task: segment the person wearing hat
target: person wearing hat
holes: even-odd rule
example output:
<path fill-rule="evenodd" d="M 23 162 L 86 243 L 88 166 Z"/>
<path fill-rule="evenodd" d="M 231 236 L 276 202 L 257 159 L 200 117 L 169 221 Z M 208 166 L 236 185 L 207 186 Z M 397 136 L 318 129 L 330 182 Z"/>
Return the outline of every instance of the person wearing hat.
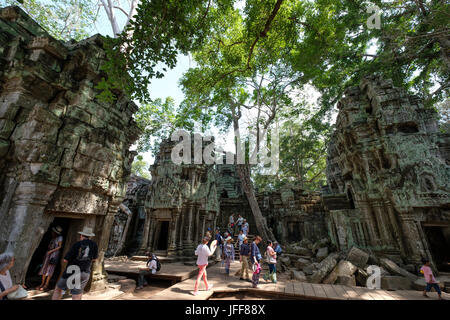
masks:
<path fill-rule="evenodd" d="M 52 238 L 49 243 L 48 248 L 43 261 L 42 266 L 38 274 L 42 276 L 42 281 L 40 285 L 36 289 L 41 290 L 39 291 L 44 291 L 48 288 L 50 279 L 51 279 L 59 260 L 60 250 L 62 247 L 63 238 L 61 234 L 63 230 L 60 226 L 56 226 L 51 229 L 52 233 Z"/>
<path fill-rule="evenodd" d="M 240 247 L 240 254 L 241 270 L 237 272 L 236 276 L 237 275 L 240 275 L 240 280 L 250 280 L 249 273 L 249 264 L 250 250 L 250 246 L 248 243 L 248 238 L 244 236 L 243 241 L 243 242 Z"/>
<path fill-rule="evenodd" d="M 225 271 L 226 275 L 229 275 L 230 267 L 231 262 L 234 262 L 235 256 L 235 252 L 234 247 L 232 243 L 232 238 L 233 237 L 229 236 L 225 239 L 226 244 L 224 246 L 224 253 L 225 267 Z"/>
<path fill-rule="evenodd" d="M 68 288 L 71 289 L 72 300 L 81 300 L 83 291 L 90 278 L 91 268 L 92 262 L 98 258 L 98 245 L 90 239 L 95 236 L 91 227 L 84 227 L 82 231 L 78 232 L 80 235 L 80 241 L 76 242 L 70 249 L 63 259 L 67 266 L 62 276 L 56 285 L 52 300 L 60 300 L 62 296 L 62 291 Z M 76 274 L 78 270 L 80 274 Z"/>

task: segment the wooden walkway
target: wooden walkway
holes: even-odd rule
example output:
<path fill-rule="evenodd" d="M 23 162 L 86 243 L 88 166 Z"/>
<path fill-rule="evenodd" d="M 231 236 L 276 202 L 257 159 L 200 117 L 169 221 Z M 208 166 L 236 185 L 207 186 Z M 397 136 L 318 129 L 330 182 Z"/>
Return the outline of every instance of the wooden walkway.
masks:
<path fill-rule="evenodd" d="M 361 287 L 351 287 L 340 285 L 314 284 L 294 281 L 280 281 L 276 284 L 264 281 L 261 274 L 259 289 L 253 289 L 250 282 L 240 280 L 234 274 L 240 267 L 239 261 L 231 265 L 230 276 L 224 275 L 224 269 L 221 264 L 217 264 L 208 268 L 208 281 L 214 285 L 210 291 L 206 291 L 203 282 L 199 285 L 199 293 L 196 297 L 192 295 L 196 276 L 174 285 L 152 296 L 149 300 L 207 300 L 215 293 L 229 293 L 242 292 L 257 293 L 262 296 L 270 296 L 283 299 L 332 300 L 432 300 L 437 299 L 437 293 L 433 292 L 428 294 L 430 298 L 423 297 L 421 291 L 417 291 L 401 290 L 397 291 L 373 290 Z M 450 299 L 450 295 L 443 292 L 443 299 Z"/>
<path fill-rule="evenodd" d="M 172 281 L 172 284 L 186 280 L 196 275 L 198 270 L 196 266 L 187 266 L 182 263 L 166 263 L 162 265 L 161 270 L 157 273 L 153 275 L 148 276 L 147 278 L 152 279 L 152 278 L 157 279 L 168 280 Z M 125 276 L 135 278 L 139 275 L 139 268 L 144 268 L 146 263 L 143 261 L 129 261 L 125 262 L 115 261 L 105 261 L 105 268 L 108 273 L 116 274 Z"/>

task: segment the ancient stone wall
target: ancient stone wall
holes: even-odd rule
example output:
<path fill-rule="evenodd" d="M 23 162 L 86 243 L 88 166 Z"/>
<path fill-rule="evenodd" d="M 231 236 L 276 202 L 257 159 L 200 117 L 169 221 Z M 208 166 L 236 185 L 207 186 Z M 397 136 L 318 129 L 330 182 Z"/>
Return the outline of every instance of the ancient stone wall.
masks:
<path fill-rule="evenodd" d="M 267 193 L 258 193 L 257 198 L 262 213 L 267 220 L 268 225 L 272 228 L 274 235 L 280 243 L 297 242 L 306 239 L 312 242 L 315 242 L 327 236 L 327 230 L 325 222 L 325 210 L 321 201 L 320 193 L 308 192 L 293 186 L 285 186 L 278 191 Z"/>
<path fill-rule="evenodd" d="M 129 174 L 134 154 L 128 150 L 136 140 L 139 132 L 131 116 L 138 108 L 118 91 L 118 101 L 108 104 L 97 99 L 96 85 L 105 75 L 99 70 L 105 58 L 100 35 L 83 41 L 63 43 L 54 39 L 17 7 L 8 7 L 0 10 L 0 241 L 0 252 L 11 249 L 17 258 L 12 273 L 16 282 L 23 281 L 32 256 L 43 235 L 56 216 L 72 219 L 67 232 L 64 251 L 76 240 L 78 231 L 84 226 L 93 227 L 96 234 L 95 240 L 99 246 L 99 259 L 94 268 L 94 281 L 103 279 L 102 261 L 104 253 L 107 248 L 111 227 L 119 205 L 122 201 L 126 190 L 125 180 Z"/>
<path fill-rule="evenodd" d="M 435 112 L 424 107 L 420 99 L 394 87 L 391 81 L 385 81 L 377 77 L 370 77 L 362 81 L 360 86 L 347 89 L 345 96 L 338 104 L 339 113 L 337 118 L 336 129 L 328 150 L 327 174 L 329 193 L 323 195 L 324 204 L 330 210 L 327 219 L 330 235 L 334 243 L 342 250 L 354 245 L 372 250 L 381 254 L 400 257 L 407 262 L 419 264 L 422 257 L 434 258 L 435 264 L 444 263 L 445 245 L 450 253 L 448 233 L 450 225 L 450 170 L 448 154 L 448 135 L 439 133 Z M 437 252 L 436 246 L 430 244 L 429 227 L 436 227 L 438 232 L 442 233 L 444 247 Z"/>
<path fill-rule="evenodd" d="M 175 164 L 171 159 L 171 153 L 177 142 L 167 140 L 162 143 L 154 164 L 150 168 L 152 176 L 152 185 L 147 194 L 145 207 L 146 211 L 143 238 L 140 248 L 140 254 L 150 251 L 166 252 L 168 256 L 186 257 L 192 258 L 194 249 L 209 228 L 214 229 L 219 208 L 216 185 L 214 166 L 205 164 Z"/>
<path fill-rule="evenodd" d="M 151 180 L 136 176 L 132 174 L 129 179 L 127 186 L 127 190 L 125 198 L 119 210 L 115 216 L 106 256 L 121 255 L 123 254 L 130 255 L 136 254 L 140 248 L 144 233 L 144 228 L 146 213 L 146 207 L 145 207 L 147 195 L 150 191 L 151 185 Z"/>

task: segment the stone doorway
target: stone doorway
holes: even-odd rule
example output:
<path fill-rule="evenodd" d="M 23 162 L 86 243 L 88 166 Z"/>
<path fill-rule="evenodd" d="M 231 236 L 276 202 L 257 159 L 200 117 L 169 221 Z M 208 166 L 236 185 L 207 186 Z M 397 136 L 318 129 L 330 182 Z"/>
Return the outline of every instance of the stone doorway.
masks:
<path fill-rule="evenodd" d="M 428 240 L 429 248 L 433 257 L 434 262 L 438 271 L 443 272 L 450 272 L 450 226 L 431 226 L 427 225 L 429 226 L 424 226 L 424 230 Z"/>
<path fill-rule="evenodd" d="M 287 223 L 287 231 L 288 229 L 287 240 L 290 242 L 296 242 L 302 240 L 302 236 L 301 231 L 303 228 L 301 227 L 303 227 L 301 223 L 296 221 L 291 222 L 293 221 Z"/>
<path fill-rule="evenodd" d="M 161 221 L 159 225 L 160 225 L 158 239 L 157 237 L 156 250 L 161 250 L 165 251 L 168 249 L 168 245 L 169 225 L 169 221 Z"/>
<path fill-rule="evenodd" d="M 49 288 L 53 288 L 55 285 L 60 273 L 62 272 L 61 267 L 61 263 L 63 258 L 63 254 L 65 247 L 67 243 L 67 236 L 71 223 L 73 219 L 56 217 L 50 225 L 48 229 L 43 236 L 38 246 L 34 252 L 30 263 L 27 270 L 25 282 L 28 288 L 32 289 L 40 285 L 42 278 L 38 273 L 41 267 L 50 242 L 52 238 L 52 228 L 59 226 L 63 229 L 62 233 L 63 239 L 62 249 L 61 249 L 59 258 L 60 258 L 49 284 Z"/>

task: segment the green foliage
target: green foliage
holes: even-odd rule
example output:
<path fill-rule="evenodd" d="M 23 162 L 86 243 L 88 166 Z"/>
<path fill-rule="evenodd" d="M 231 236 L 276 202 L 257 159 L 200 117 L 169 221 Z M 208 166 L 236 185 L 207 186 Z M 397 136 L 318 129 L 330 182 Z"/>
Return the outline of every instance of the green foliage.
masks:
<path fill-rule="evenodd" d="M 317 115 L 320 110 L 320 106 L 310 103 L 310 99 L 305 95 L 301 94 L 299 98 L 301 101 L 293 107 L 281 114 L 280 118 L 284 120 L 280 128 L 280 167 L 276 177 L 261 175 L 254 175 L 255 184 L 258 190 L 275 190 L 285 185 L 295 185 L 309 191 L 320 190 L 321 185 L 325 184 L 326 178 L 325 172 L 326 166 L 327 144 L 331 132 L 332 127 L 329 119 L 323 119 Z"/>
<path fill-rule="evenodd" d="M 151 175 L 148 169 L 149 169 L 150 165 L 145 161 L 142 158 L 142 156 L 137 156 L 132 164 L 131 171 L 134 175 L 148 179 L 151 179 Z"/>
<path fill-rule="evenodd" d="M 96 19 L 96 9 L 97 5 L 96 1 L 90 0 L 59 0 L 55 1 L 41 0 L 0 0 L 0 7 L 13 5 L 21 7 L 28 14 L 50 34 L 57 39 L 67 41 L 73 39 L 78 41 L 88 37 L 91 28 Z"/>
<path fill-rule="evenodd" d="M 163 77 L 167 67 L 172 68 L 176 65 L 178 53 L 187 53 L 200 45 L 209 30 L 211 22 L 216 18 L 217 13 L 233 4 L 233 0 L 186 0 L 182 1 L 174 0 L 142 0 L 137 8 L 137 13 L 124 30 L 117 38 L 108 38 L 106 45 L 108 59 L 102 68 L 107 72 L 108 76 L 106 89 L 112 91 L 116 89 L 123 89 L 134 99 L 144 102 L 151 101 L 148 89 L 151 79 Z M 166 66 L 160 70 L 156 66 L 160 63 Z"/>
<path fill-rule="evenodd" d="M 135 120 L 138 126 L 143 132 L 139 139 L 137 149 L 138 153 L 143 153 L 151 150 L 154 155 L 158 152 L 159 144 L 162 140 L 169 137 L 174 130 L 183 129 L 192 130 L 192 123 L 187 120 L 187 115 L 179 112 L 178 111 L 172 98 L 168 97 L 164 101 L 159 98 L 150 103 L 144 104 L 139 107 L 138 111 L 135 115 Z"/>

